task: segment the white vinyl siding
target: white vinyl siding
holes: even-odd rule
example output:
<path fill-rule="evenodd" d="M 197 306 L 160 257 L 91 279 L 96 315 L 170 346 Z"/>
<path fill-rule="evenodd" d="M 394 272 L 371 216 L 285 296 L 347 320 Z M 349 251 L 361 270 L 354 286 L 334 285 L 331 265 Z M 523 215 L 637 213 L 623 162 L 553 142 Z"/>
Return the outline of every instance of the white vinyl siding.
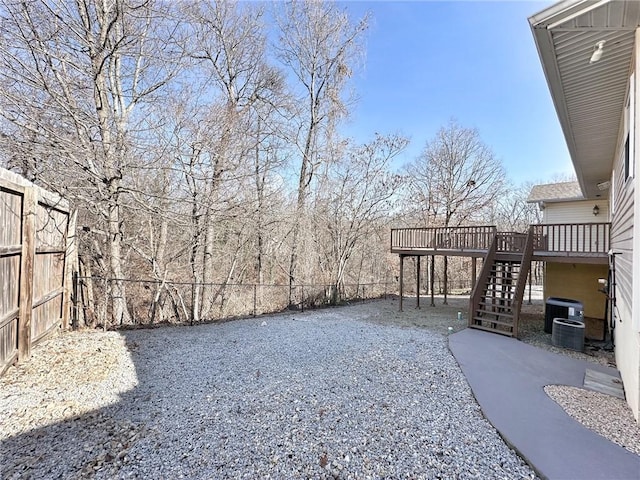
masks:
<path fill-rule="evenodd" d="M 635 135 L 635 76 L 633 72 L 630 77 L 629 99 L 628 106 L 627 128 L 629 143 L 627 155 L 629 156 L 629 173 L 631 176 L 635 176 L 635 146 L 636 142 Z"/>
<path fill-rule="evenodd" d="M 618 314 L 630 321 L 632 308 L 633 235 L 633 204 L 634 187 L 633 182 L 629 182 L 618 190 L 616 201 L 616 214 L 612 220 L 611 237 L 612 250 L 616 253 L 616 295 L 618 306 Z M 620 186 L 622 178 L 618 178 L 616 182 Z M 618 172 L 623 173 L 625 169 L 617 169 Z"/>
<path fill-rule="evenodd" d="M 596 200 L 585 200 L 565 202 L 547 203 L 544 212 L 544 218 L 543 223 L 556 224 L 579 223 L 603 223 L 609 221 L 609 205 L 607 199 L 598 199 Z M 599 213 L 597 216 L 593 215 L 593 208 L 596 204 L 599 208 Z"/>
<path fill-rule="evenodd" d="M 608 228 L 604 225 L 598 225 L 591 227 L 586 227 L 582 224 L 605 223 L 609 222 L 609 205 L 607 199 L 598 199 L 594 200 L 587 200 L 547 203 L 544 213 L 543 223 L 557 225 L 567 225 L 560 228 L 545 227 L 545 233 L 547 237 L 549 251 L 600 252 L 608 250 Z M 598 215 L 593 215 L 593 209 L 597 204 L 599 211 Z"/>
<path fill-rule="evenodd" d="M 624 112 L 613 171 L 612 183 L 615 187 L 613 198 L 613 209 L 616 214 L 612 216 L 611 239 L 611 246 L 616 255 L 616 292 L 617 305 L 616 314 L 618 321 L 631 322 L 633 307 L 633 251 L 634 195 L 635 185 L 633 172 L 625 171 L 626 153 L 625 143 L 629 138 L 629 133 L 636 131 L 631 121 L 636 117 L 630 113 L 637 108 L 635 104 L 635 96 L 630 92 L 635 89 L 630 84 L 629 101 L 634 100 Z M 635 162 L 632 157 L 629 161 L 629 167 L 635 167 Z M 630 154 L 635 155 L 635 148 L 630 149 Z M 632 74 L 631 79 L 636 78 Z M 636 144 L 635 140 L 631 143 Z"/>

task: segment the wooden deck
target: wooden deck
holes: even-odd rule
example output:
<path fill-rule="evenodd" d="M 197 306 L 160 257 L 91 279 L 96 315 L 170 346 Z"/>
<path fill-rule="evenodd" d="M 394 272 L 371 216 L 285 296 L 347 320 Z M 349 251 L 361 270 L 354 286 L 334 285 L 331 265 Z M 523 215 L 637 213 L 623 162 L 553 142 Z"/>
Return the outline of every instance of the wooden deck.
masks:
<path fill-rule="evenodd" d="M 505 253 L 522 254 L 528 233 L 514 232 L 498 232 L 496 226 L 473 226 L 471 227 L 449 227 L 403 228 L 391 230 L 391 253 L 408 256 L 424 256 L 433 255 L 479 257 L 484 257 L 489 250 L 493 239 L 497 237 L 497 251 Z M 533 236 L 533 253 L 532 260 L 554 262 L 607 264 L 610 245 L 610 223 L 577 223 L 572 224 L 538 224 L 529 226 Z"/>
<path fill-rule="evenodd" d="M 525 288 L 532 261 L 607 264 L 609 260 L 610 238 L 610 223 L 583 223 L 579 224 L 545 224 L 531 225 L 527 233 L 515 232 L 498 232 L 495 226 L 415 228 L 391 229 L 391 252 L 399 255 L 400 264 L 399 275 L 400 298 L 399 309 L 403 309 L 404 274 L 404 259 L 411 256 L 417 257 L 416 268 L 420 273 L 420 256 L 463 256 L 472 257 L 472 277 L 474 286 L 470 297 L 469 312 L 469 327 L 517 337 L 520 312 Z M 419 309 L 420 275 L 416 273 L 416 305 Z M 477 257 L 483 257 L 481 273 L 476 277 Z M 432 286 L 434 281 L 433 260 L 429 277 Z M 431 294 L 433 303 L 433 287 Z"/>

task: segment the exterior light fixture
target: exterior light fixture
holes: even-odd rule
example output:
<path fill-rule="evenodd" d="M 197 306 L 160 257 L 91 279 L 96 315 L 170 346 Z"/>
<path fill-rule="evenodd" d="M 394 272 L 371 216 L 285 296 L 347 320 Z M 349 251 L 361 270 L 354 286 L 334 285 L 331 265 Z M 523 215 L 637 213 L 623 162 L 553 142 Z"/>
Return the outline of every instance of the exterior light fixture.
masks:
<path fill-rule="evenodd" d="M 599 214 L 600 210 L 598 205 L 596 205 L 594 206 L 592 211 L 594 216 L 597 216 Z"/>
<path fill-rule="evenodd" d="M 600 60 L 601 59 L 606 41 L 602 39 L 602 41 L 597 42 L 595 46 L 594 45 L 594 50 L 590 59 L 590 64 L 594 63 Z"/>

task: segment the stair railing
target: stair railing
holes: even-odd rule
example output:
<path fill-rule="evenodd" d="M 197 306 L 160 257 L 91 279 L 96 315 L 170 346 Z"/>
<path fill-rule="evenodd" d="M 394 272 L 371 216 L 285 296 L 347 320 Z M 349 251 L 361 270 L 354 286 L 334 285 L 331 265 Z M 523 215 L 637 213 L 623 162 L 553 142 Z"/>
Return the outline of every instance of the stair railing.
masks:
<path fill-rule="evenodd" d="M 474 324 L 474 319 L 476 311 L 478 310 L 480 301 L 484 292 L 485 287 L 491 274 L 492 267 L 497 253 L 498 238 L 497 234 L 494 234 L 491 244 L 487 253 L 484 258 L 484 262 L 476 281 L 470 297 L 468 321 L 468 325 L 471 326 Z"/>
<path fill-rule="evenodd" d="M 524 293 L 531 264 L 533 254 L 534 240 L 535 234 L 533 226 L 530 226 L 523 252 L 522 261 L 516 284 L 516 288 L 514 298 L 512 305 L 513 321 L 513 337 L 518 338 L 518 331 L 519 319 Z"/>

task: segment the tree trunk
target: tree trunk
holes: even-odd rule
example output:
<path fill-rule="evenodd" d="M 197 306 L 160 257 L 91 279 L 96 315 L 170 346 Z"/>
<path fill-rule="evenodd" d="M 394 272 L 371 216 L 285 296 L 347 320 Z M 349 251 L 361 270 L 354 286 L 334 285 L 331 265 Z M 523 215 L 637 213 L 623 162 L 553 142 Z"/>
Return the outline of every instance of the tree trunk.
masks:
<path fill-rule="evenodd" d="M 119 325 L 124 325 L 133 323 L 126 302 L 126 290 L 122 272 L 122 257 L 121 248 L 122 234 L 120 230 L 120 219 L 119 208 L 116 202 L 109 204 L 109 220 L 108 224 L 109 230 L 109 249 L 110 255 L 109 262 L 111 277 L 110 284 L 112 299 L 112 316 L 114 324 Z"/>
<path fill-rule="evenodd" d="M 192 201 L 191 222 L 193 230 L 191 238 L 190 264 L 191 268 L 191 299 L 190 322 L 192 324 L 200 322 L 200 283 L 199 266 L 200 237 L 201 235 L 197 198 L 197 194 L 194 189 L 192 193 Z"/>
<path fill-rule="evenodd" d="M 296 207 L 294 218 L 291 252 L 289 266 L 289 306 L 293 305 L 293 301 L 295 278 L 297 265 L 298 247 L 302 218 L 304 216 L 305 198 L 307 194 L 307 189 L 308 183 L 307 178 L 308 174 L 308 161 L 307 156 L 309 152 L 312 132 L 309 131 L 306 150 L 303 156 L 299 178 Z"/>

